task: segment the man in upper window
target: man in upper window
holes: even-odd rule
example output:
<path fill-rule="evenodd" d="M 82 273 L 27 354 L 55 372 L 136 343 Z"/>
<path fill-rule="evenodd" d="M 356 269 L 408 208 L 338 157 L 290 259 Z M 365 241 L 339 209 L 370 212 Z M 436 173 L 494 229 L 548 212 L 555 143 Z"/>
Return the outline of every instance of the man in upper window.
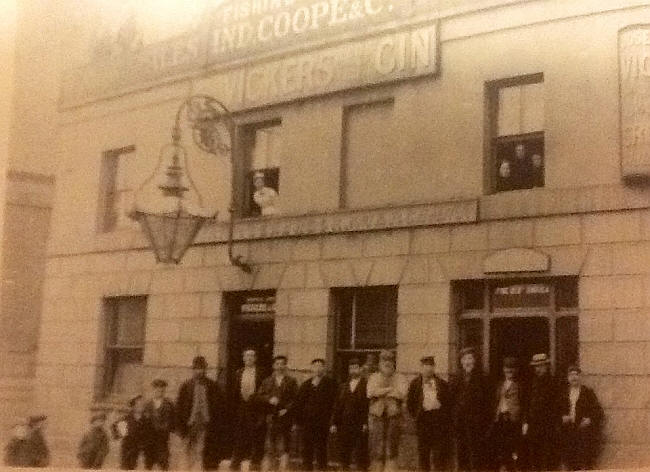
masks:
<path fill-rule="evenodd" d="M 511 172 L 513 183 L 513 188 L 520 189 L 528 189 L 533 187 L 533 167 L 531 159 L 526 152 L 526 148 L 524 143 L 516 143 L 514 150 L 514 157 L 511 162 Z"/>
<path fill-rule="evenodd" d="M 498 167 L 497 184 L 497 191 L 499 192 L 513 190 L 513 180 L 511 164 L 508 160 L 504 160 L 500 162 Z"/>
<path fill-rule="evenodd" d="M 253 199 L 254 201 L 260 209 L 262 216 L 267 216 L 276 215 L 279 213 L 278 204 L 278 192 L 274 189 L 266 185 L 265 174 L 260 171 L 256 171 L 253 177 L 253 182 L 254 188 Z"/>
<path fill-rule="evenodd" d="M 599 451 L 600 435 L 603 418 L 603 410 L 593 390 L 581 384 L 581 369 L 576 366 L 570 366 L 567 373 L 568 384 L 561 398 L 563 460 L 565 465 L 571 470 L 592 469 Z"/>
<path fill-rule="evenodd" d="M 330 421 L 337 390 L 336 382 L 326 375 L 325 360 L 318 358 L 311 362 L 312 377 L 306 380 L 301 386 L 297 396 L 295 412 L 296 423 L 302 427 L 303 451 L 303 470 L 309 471 L 313 469 L 313 461 L 315 456 L 318 469 L 322 471 L 327 470 L 327 447 Z"/>
<path fill-rule="evenodd" d="M 243 352 L 243 367 L 236 372 L 231 396 L 233 411 L 236 415 L 235 436 L 235 444 L 231 468 L 236 469 L 241 465 L 242 472 L 248 472 L 251 465 L 259 466 L 264 455 L 264 444 L 266 428 L 265 421 L 264 406 L 259 404 L 258 397 L 258 392 L 263 379 L 262 374 L 257 365 L 257 352 L 252 349 L 248 349 Z"/>
<path fill-rule="evenodd" d="M 221 412 L 223 405 L 223 397 L 217 383 L 206 376 L 207 368 L 207 362 L 203 356 L 196 356 L 192 362 L 193 377 L 182 384 L 180 388 L 176 405 L 177 419 L 178 423 L 177 428 L 181 436 L 185 440 L 186 470 L 196 470 L 202 463 L 203 469 L 214 469 L 219 465 L 216 456 L 217 429 L 224 416 Z"/>
<path fill-rule="evenodd" d="M 436 470 L 442 470 L 446 468 L 447 455 L 450 448 L 449 440 L 450 424 L 450 398 L 447 383 L 435 374 L 435 361 L 433 356 L 422 357 L 420 362 L 421 368 L 421 375 L 417 377 L 411 382 L 407 398 L 407 407 L 416 424 L 417 439 L 420 470 L 429 472 L 431 467 L 431 453 Z"/>
<path fill-rule="evenodd" d="M 544 187 L 544 166 L 543 157 L 540 153 L 536 153 L 531 156 L 531 161 L 533 173 L 533 187 Z"/>

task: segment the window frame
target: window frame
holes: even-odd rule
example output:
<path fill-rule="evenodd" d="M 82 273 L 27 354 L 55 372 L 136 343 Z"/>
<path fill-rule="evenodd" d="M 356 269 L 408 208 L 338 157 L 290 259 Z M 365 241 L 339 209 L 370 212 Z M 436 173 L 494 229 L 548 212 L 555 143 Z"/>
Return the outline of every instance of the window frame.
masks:
<path fill-rule="evenodd" d="M 237 186 L 242 189 L 237 198 L 239 210 L 239 216 L 243 218 L 261 218 L 262 214 L 255 214 L 253 210 L 256 206 L 252 198 L 252 177 L 255 171 L 260 170 L 266 173 L 271 171 L 277 173 L 277 192 L 280 193 L 279 188 L 281 173 L 281 165 L 262 169 L 253 169 L 253 151 L 256 139 L 256 132 L 261 129 L 276 127 L 282 127 L 283 123 L 281 117 L 276 117 L 243 123 L 237 126 L 237 141 L 239 145 L 239 161 L 243 164 L 238 172 L 241 185 Z"/>
<path fill-rule="evenodd" d="M 135 353 L 139 355 L 140 361 L 140 368 L 144 368 L 144 358 L 146 342 L 146 328 L 148 305 L 148 296 L 144 295 L 128 296 L 105 297 L 103 300 L 103 323 L 104 331 L 103 354 L 103 373 L 101 381 L 101 389 L 98 396 L 102 399 L 120 398 L 124 395 L 114 391 L 115 383 L 115 375 L 120 364 L 119 355 L 122 353 Z M 118 344 L 119 320 L 120 303 L 128 301 L 134 301 L 142 304 L 142 312 L 138 315 L 142 317 L 142 336 L 141 343 L 137 344 Z"/>
<path fill-rule="evenodd" d="M 136 149 L 135 144 L 126 146 L 105 151 L 102 155 L 100 175 L 100 187 L 97 217 L 97 231 L 103 233 L 109 233 L 114 231 L 128 229 L 117 225 L 118 218 L 116 204 L 118 200 L 117 197 L 120 192 L 117 187 L 117 177 L 119 172 L 120 158 L 125 155 L 135 153 Z"/>
<path fill-rule="evenodd" d="M 528 74 L 489 81 L 484 84 L 486 101 L 484 123 L 484 135 L 487 139 L 484 139 L 484 187 L 487 194 L 498 194 L 506 191 L 498 191 L 498 177 L 497 160 L 498 144 L 504 142 L 508 143 L 542 138 L 541 139 L 544 150 L 542 169 L 544 178 L 544 186 L 535 188 L 545 188 L 546 166 L 545 130 L 511 135 L 499 136 L 498 131 L 499 99 L 499 91 L 506 88 L 540 83 L 545 84 L 543 72 Z M 522 188 L 508 191 L 527 190 L 531 189 Z"/>
<path fill-rule="evenodd" d="M 464 320 L 481 320 L 482 326 L 482 346 L 472 346 L 480 349 L 480 360 L 483 371 L 488 374 L 490 367 L 490 329 L 491 321 L 495 319 L 543 317 L 549 320 L 549 357 L 551 361 L 552 371 L 557 372 L 558 348 L 557 344 L 558 336 L 557 327 L 559 319 L 566 318 L 574 318 L 579 322 L 579 276 L 559 276 L 557 277 L 536 277 L 492 278 L 455 281 L 453 285 L 458 306 L 456 320 L 457 328 L 455 342 L 459 350 L 465 346 L 461 345 L 462 341 L 461 325 Z M 494 308 L 492 304 L 492 290 L 495 285 L 509 282 L 525 284 L 531 284 L 536 283 L 547 284 L 551 287 L 548 306 L 508 308 Z M 464 310 L 463 292 L 470 284 L 482 284 L 483 298 L 483 308 Z M 577 304 L 573 307 L 558 307 L 557 300 L 558 285 L 566 281 L 575 282 L 576 300 Z"/>

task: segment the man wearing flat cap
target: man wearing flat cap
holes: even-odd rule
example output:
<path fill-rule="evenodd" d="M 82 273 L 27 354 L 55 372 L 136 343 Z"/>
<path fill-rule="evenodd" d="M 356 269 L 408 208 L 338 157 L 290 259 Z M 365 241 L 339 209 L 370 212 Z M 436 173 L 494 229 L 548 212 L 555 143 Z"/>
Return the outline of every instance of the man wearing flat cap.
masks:
<path fill-rule="evenodd" d="M 581 379 L 581 369 L 577 366 L 571 366 L 568 370 L 567 378 L 568 384 L 562 394 L 560 401 L 560 410 L 562 422 L 562 451 L 564 465 L 570 470 L 583 470 L 593 468 L 594 464 L 599 452 L 601 430 L 604 414 L 601 406 L 593 390 L 583 385 Z"/>
<path fill-rule="evenodd" d="M 144 408 L 144 414 L 149 423 L 150 429 L 147 446 L 145 452 L 145 466 L 148 470 L 152 469 L 154 465 L 158 465 L 161 470 L 168 470 L 169 466 L 169 440 L 171 432 L 174 430 L 175 426 L 174 406 L 171 400 L 166 397 L 167 382 L 162 379 L 156 379 L 152 382 L 153 396 L 146 404 Z"/>
<path fill-rule="evenodd" d="M 451 389 L 454 402 L 453 409 L 453 421 L 455 428 L 455 436 L 459 471 L 474 471 L 480 469 L 483 465 L 483 451 L 485 431 L 489 423 L 489 396 L 487 384 L 483 375 L 477 365 L 477 359 L 475 349 L 467 346 L 460 351 L 460 362 L 461 366 L 460 373 L 454 378 Z"/>
<path fill-rule="evenodd" d="M 495 465 L 498 470 L 505 470 L 512 471 L 516 470 L 520 454 L 521 444 L 521 416 L 523 401 L 523 388 L 517 378 L 518 369 L 517 360 L 513 357 L 505 357 L 503 361 L 503 379 L 498 383 L 495 394 L 495 400 L 496 406 L 490 433 L 491 443 L 494 453 Z"/>
<path fill-rule="evenodd" d="M 362 374 L 362 368 L 358 358 L 353 358 L 348 361 L 348 380 L 340 385 L 338 394 L 332 414 L 330 432 L 336 435 L 338 448 L 340 468 L 347 471 L 351 463 L 352 453 L 354 453 L 356 464 L 356 470 L 367 471 L 368 467 L 368 413 L 367 380 Z"/>
<path fill-rule="evenodd" d="M 185 443 L 185 456 L 186 460 L 185 469 L 190 470 L 197 470 L 202 468 L 206 470 L 217 469 L 219 460 L 218 445 L 218 435 L 219 421 L 223 421 L 223 397 L 217 383 L 206 376 L 207 368 L 207 362 L 203 356 L 198 356 L 193 359 L 192 365 L 193 377 L 182 384 L 179 390 L 175 411 L 176 415 L 177 430 Z"/>
<path fill-rule="evenodd" d="M 86 469 L 101 469 L 105 459 L 109 452 L 109 437 L 104 427 L 106 420 L 106 413 L 102 412 L 96 412 L 92 414 L 90 422 L 91 427 L 84 435 L 80 443 L 77 456 L 81 468 Z"/>
<path fill-rule="evenodd" d="M 373 472 L 390 471 L 396 471 L 401 436 L 402 418 L 402 408 L 408 392 L 408 385 L 404 377 L 396 372 L 395 357 L 391 351 L 381 351 L 379 358 L 379 371 L 369 377 L 367 387 L 367 395 L 369 399 L 369 445 L 371 460 L 371 468 Z"/>
<path fill-rule="evenodd" d="M 559 391 L 556 383 L 550 372 L 550 360 L 545 352 L 533 355 L 530 365 L 533 369 L 533 377 L 529 389 L 527 401 L 522 414 L 522 432 L 525 440 L 527 452 L 527 463 L 530 470 L 539 471 L 554 470 L 557 465 L 557 431 L 560 425 L 559 410 Z"/>
<path fill-rule="evenodd" d="M 447 382 L 435 374 L 435 361 L 433 356 L 427 356 L 420 359 L 421 374 L 410 382 L 407 400 L 407 408 L 410 414 L 415 421 L 417 437 L 419 464 L 419 470 L 427 472 L 431 470 L 431 456 L 433 455 L 434 470 L 442 470 L 446 468 L 449 448 L 450 449 L 449 439 L 451 415 L 451 408 L 449 390 Z"/>

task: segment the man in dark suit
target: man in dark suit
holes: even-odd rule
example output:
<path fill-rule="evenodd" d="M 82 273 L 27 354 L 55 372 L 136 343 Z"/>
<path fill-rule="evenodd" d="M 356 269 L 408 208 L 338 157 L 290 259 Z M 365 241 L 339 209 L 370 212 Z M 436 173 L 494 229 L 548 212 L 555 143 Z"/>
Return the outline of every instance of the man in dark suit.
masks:
<path fill-rule="evenodd" d="M 315 456 L 318 470 L 327 470 L 327 444 L 332 410 L 336 397 L 337 389 L 336 382 L 326 375 L 326 368 L 324 359 L 317 358 L 311 362 L 312 376 L 301 385 L 297 397 L 295 407 L 295 420 L 302 430 L 302 447 L 303 470 L 312 470 Z"/>
<path fill-rule="evenodd" d="M 368 416 L 367 379 L 362 376 L 362 371 L 359 359 L 355 358 L 349 360 L 348 365 L 349 379 L 341 385 L 333 410 L 330 432 L 337 435 L 337 441 L 340 465 L 342 470 L 347 470 L 350 466 L 352 454 L 354 452 L 357 469 L 361 471 L 366 471 L 369 465 L 368 448 Z"/>
<path fill-rule="evenodd" d="M 602 408 L 593 390 L 583 385 L 580 378 L 581 372 L 580 368 L 572 365 L 568 370 L 568 384 L 563 393 L 561 399 L 562 429 L 562 440 L 563 462 L 571 470 L 583 470 L 593 468 L 596 459 L 599 451 L 601 429 L 604 417 Z"/>
<path fill-rule="evenodd" d="M 527 452 L 527 463 L 530 470 L 537 471 L 555 470 L 556 466 L 557 432 L 559 425 L 559 410 L 558 406 L 559 394 L 556 383 L 549 371 L 550 361 L 546 353 L 534 354 L 530 363 L 534 370 L 534 375 L 532 379 L 522 417 L 522 433 L 525 439 Z"/>
<path fill-rule="evenodd" d="M 445 381 L 435 374 L 435 360 L 433 356 L 428 356 L 421 359 L 421 375 L 412 380 L 409 387 L 407 398 L 407 408 L 410 415 L 415 420 L 417 437 L 419 464 L 419 469 L 428 472 L 431 468 L 431 459 L 432 453 L 435 470 L 442 470 L 446 468 L 448 455 L 450 447 L 449 439 L 451 405 L 448 385 Z"/>
<path fill-rule="evenodd" d="M 266 427 L 264 410 L 258 399 L 258 392 L 263 379 L 262 374 L 257 365 L 257 352 L 252 349 L 248 349 L 243 352 L 243 367 L 236 372 L 232 385 L 231 398 L 232 411 L 236 414 L 235 437 L 235 443 L 231 465 L 231 469 L 237 469 L 241 464 L 242 472 L 248 472 L 251 465 L 259 467 L 264 454 L 264 446 Z"/>
<path fill-rule="evenodd" d="M 202 465 L 204 469 L 210 470 L 218 468 L 219 456 L 217 451 L 218 439 L 218 431 L 224 416 L 221 410 L 223 406 L 223 397 L 217 383 L 206 376 L 207 363 L 204 357 L 198 356 L 192 361 L 193 377 L 182 384 L 180 388 L 176 405 L 177 423 L 177 430 L 185 442 L 186 464 L 186 470 L 194 470 Z"/>
<path fill-rule="evenodd" d="M 275 357 L 273 363 L 273 374 L 262 382 L 258 396 L 260 403 L 265 407 L 267 415 L 267 435 L 265 457 L 262 464 L 262 471 L 268 471 L 272 461 L 277 458 L 280 472 L 286 471 L 289 463 L 289 452 L 293 419 L 292 419 L 294 404 L 297 395 L 298 387 L 296 380 L 287 373 L 287 366 L 288 360 L 286 356 L 281 355 Z"/>
<path fill-rule="evenodd" d="M 482 449 L 484 444 L 485 433 L 488 422 L 489 401 L 487 385 L 483 375 L 476 365 L 476 354 L 474 348 L 463 348 L 460 356 L 461 372 L 455 379 L 452 386 L 452 397 L 454 401 L 453 415 L 455 430 L 458 466 L 459 470 L 466 471 L 474 471 L 480 469 L 483 465 Z"/>
<path fill-rule="evenodd" d="M 149 424 L 149 431 L 145 453 L 145 466 L 149 471 L 156 463 L 163 470 L 169 470 L 169 443 L 170 435 L 175 427 L 175 422 L 174 405 L 166 396 L 167 381 L 160 379 L 156 379 L 151 383 L 154 391 L 153 398 L 147 402 L 144 408 L 144 415 Z"/>

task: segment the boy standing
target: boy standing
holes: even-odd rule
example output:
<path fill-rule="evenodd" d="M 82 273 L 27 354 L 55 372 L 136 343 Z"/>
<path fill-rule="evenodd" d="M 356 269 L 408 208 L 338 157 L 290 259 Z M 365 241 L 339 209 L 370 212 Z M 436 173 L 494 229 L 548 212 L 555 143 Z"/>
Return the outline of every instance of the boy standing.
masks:
<path fill-rule="evenodd" d="M 91 429 L 85 433 L 80 443 L 79 448 L 78 457 L 81 468 L 88 469 L 101 469 L 105 459 L 109 451 L 109 439 L 104 427 L 106 420 L 106 414 L 102 412 L 94 414 L 91 419 Z"/>
<path fill-rule="evenodd" d="M 9 467 L 31 467 L 31 452 L 29 442 L 28 440 L 29 432 L 28 422 L 23 419 L 14 426 L 12 433 L 12 437 L 6 446 L 5 453 L 4 464 Z"/>
<path fill-rule="evenodd" d="M 161 379 L 157 379 L 152 382 L 153 392 L 153 398 L 144 406 L 144 416 L 149 424 L 149 430 L 145 452 L 145 466 L 147 470 L 151 470 L 156 463 L 163 470 L 168 470 L 169 466 L 169 439 L 175 423 L 174 408 L 173 402 L 166 397 L 167 382 Z"/>
<path fill-rule="evenodd" d="M 121 439 L 120 462 L 120 468 L 123 470 L 133 470 L 137 468 L 140 453 L 144 451 L 149 429 L 143 413 L 144 407 L 144 403 L 142 395 L 138 395 L 129 401 L 130 412 L 120 420 L 113 424 L 112 428 L 115 439 Z"/>

